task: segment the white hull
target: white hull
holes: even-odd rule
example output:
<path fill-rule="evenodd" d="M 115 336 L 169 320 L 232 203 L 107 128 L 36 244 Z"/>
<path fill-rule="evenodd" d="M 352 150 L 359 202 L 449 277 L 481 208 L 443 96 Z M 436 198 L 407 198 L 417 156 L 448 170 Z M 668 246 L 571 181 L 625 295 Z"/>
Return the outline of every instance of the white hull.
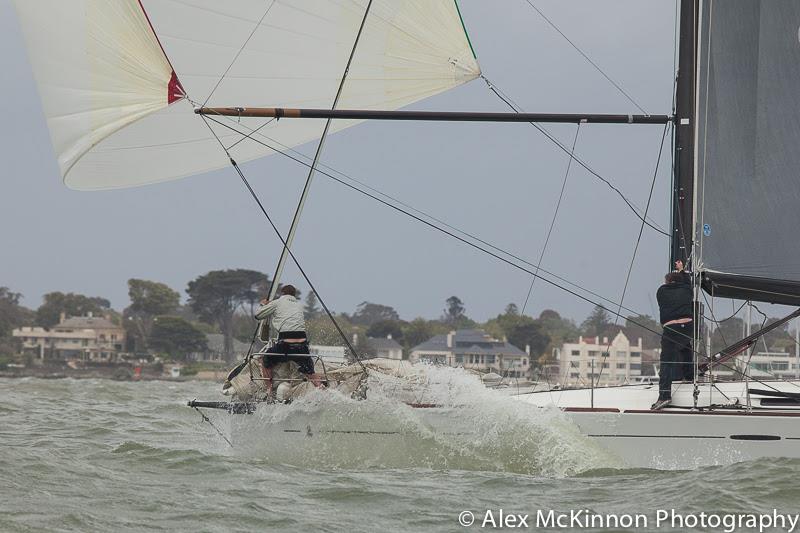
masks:
<path fill-rule="evenodd" d="M 701 384 L 696 409 L 692 383 L 675 384 L 673 395 L 673 406 L 661 411 L 650 411 L 649 407 L 657 398 L 657 385 L 642 385 L 543 392 L 517 396 L 517 400 L 541 407 L 556 405 L 578 426 L 582 434 L 596 442 L 631 467 L 666 469 L 687 469 L 710 465 L 718 465 L 763 458 L 800 458 L 800 402 L 794 407 L 791 401 L 776 398 L 777 392 L 800 393 L 800 382 L 719 382 L 712 386 Z M 751 391 L 749 409 L 747 405 L 747 386 Z M 754 390 L 768 391 L 770 395 L 758 395 Z M 774 406 L 782 402 L 788 405 Z"/>

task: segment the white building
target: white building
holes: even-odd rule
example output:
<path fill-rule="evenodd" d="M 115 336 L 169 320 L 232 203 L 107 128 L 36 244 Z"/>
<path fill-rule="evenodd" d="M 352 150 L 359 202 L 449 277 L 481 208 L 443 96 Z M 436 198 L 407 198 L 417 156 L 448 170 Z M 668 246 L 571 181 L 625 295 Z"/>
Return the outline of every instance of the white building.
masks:
<path fill-rule="evenodd" d="M 744 372 L 745 368 L 750 376 L 757 379 L 798 379 L 800 375 L 800 365 L 796 355 L 788 352 L 769 352 L 764 351 L 755 353 L 749 359 L 746 353 L 740 355 L 733 360 L 717 366 L 713 370 L 714 376 L 721 379 L 730 379 L 734 377 L 734 369 Z"/>
<path fill-rule="evenodd" d="M 119 353 L 125 349 L 125 330 L 111 322 L 108 318 L 91 316 L 64 318 L 63 313 L 59 324 L 49 329 L 41 327 L 23 327 L 12 330 L 12 336 L 21 340 L 23 353 L 31 354 L 39 359 L 96 361 L 101 362 L 114 361 Z"/>
<path fill-rule="evenodd" d="M 620 331 L 611 341 L 606 337 L 579 337 L 578 343 L 564 343 L 558 354 L 560 370 L 560 381 L 563 386 L 601 386 L 621 384 L 629 382 L 637 381 L 641 374 L 642 360 L 642 339 L 639 337 L 637 344 L 631 344 L 628 338 Z"/>

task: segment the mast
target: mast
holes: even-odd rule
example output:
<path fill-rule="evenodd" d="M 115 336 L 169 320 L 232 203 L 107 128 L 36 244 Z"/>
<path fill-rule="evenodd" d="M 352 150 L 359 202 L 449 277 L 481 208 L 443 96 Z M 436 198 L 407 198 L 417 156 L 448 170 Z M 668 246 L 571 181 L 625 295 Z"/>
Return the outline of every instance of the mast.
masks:
<path fill-rule="evenodd" d="M 672 197 L 672 227 L 670 261 L 670 269 L 678 259 L 686 264 L 691 255 L 694 229 L 693 205 L 694 199 L 694 172 L 696 93 L 698 0 L 681 0 L 680 7 L 679 53 L 675 100 L 675 135 L 674 173 Z"/>

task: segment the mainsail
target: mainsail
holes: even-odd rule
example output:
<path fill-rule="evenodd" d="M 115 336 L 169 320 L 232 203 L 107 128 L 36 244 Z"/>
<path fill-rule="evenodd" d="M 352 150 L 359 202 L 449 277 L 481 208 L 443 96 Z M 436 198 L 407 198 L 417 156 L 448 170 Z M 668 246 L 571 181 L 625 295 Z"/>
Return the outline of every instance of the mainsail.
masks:
<path fill-rule="evenodd" d="M 100 190 L 143 185 L 193 175 L 225 166 L 230 163 L 201 117 L 194 114 L 194 105 L 291 106 L 330 108 L 368 0 L 245 0 L 234 2 L 195 0 L 15 0 L 59 165 L 66 185 L 77 190 Z M 339 108 L 396 109 L 447 90 L 481 75 L 455 0 L 375 0 L 340 99 Z M 265 119 L 225 118 L 245 133 L 260 128 L 256 136 L 274 148 L 287 149 L 320 137 L 325 120 L 269 122 Z M 239 163 L 270 154 L 272 150 L 256 142 L 239 142 L 230 151 Z M 214 131 L 228 147 L 243 139 L 240 134 L 212 123 Z M 352 120 L 334 121 L 332 132 L 358 123 Z"/>
<path fill-rule="evenodd" d="M 800 305 L 800 248 L 797 244 L 800 223 L 800 110 L 798 103 L 800 80 L 800 3 L 795 0 L 708 0 L 702 3 L 699 22 L 698 63 L 695 240 L 694 256 L 696 268 L 703 273 L 704 287 L 715 296 Z"/>

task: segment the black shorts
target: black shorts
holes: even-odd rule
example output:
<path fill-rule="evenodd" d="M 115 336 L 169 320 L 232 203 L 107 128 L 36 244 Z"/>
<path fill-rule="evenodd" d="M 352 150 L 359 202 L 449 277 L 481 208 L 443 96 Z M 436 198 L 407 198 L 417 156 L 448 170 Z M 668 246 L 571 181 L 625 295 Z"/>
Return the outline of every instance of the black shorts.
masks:
<path fill-rule="evenodd" d="M 315 374 L 313 358 L 309 354 L 308 342 L 294 343 L 290 343 L 279 341 L 265 352 L 263 364 L 265 368 L 271 368 L 277 364 L 289 362 L 295 362 L 299 367 L 299 371 L 304 374 Z"/>

